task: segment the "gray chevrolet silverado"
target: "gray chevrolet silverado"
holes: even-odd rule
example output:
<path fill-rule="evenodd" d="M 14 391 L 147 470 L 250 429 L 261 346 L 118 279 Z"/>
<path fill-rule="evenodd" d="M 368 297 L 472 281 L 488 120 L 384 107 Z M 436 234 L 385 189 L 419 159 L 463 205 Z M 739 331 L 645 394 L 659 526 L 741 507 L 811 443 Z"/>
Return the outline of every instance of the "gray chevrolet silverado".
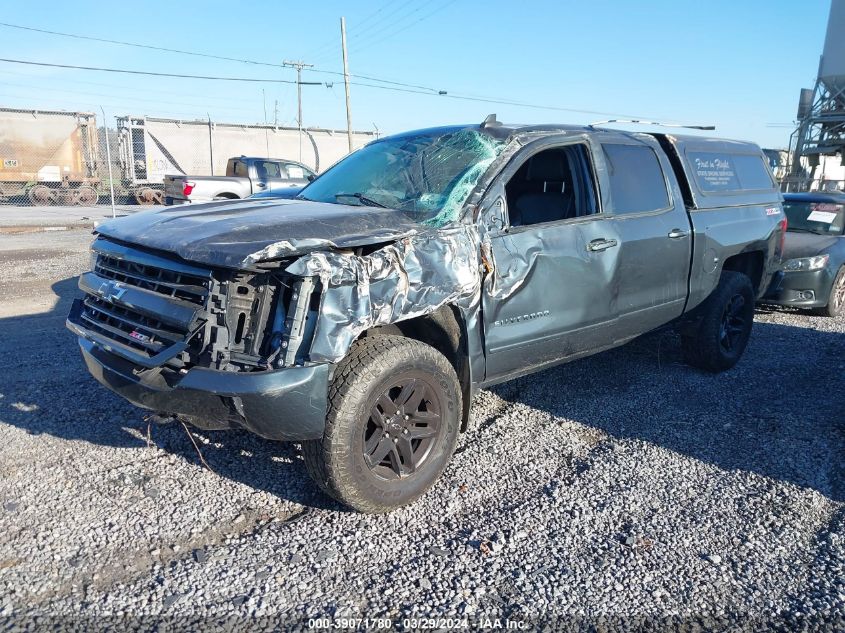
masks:
<path fill-rule="evenodd" d="M 301 442 L 308 470 L 322 490 L 361 512 L 383 512 L 415 500 L 442 474 L 469 419 L 471 398 L 478 389 L 617 346 L 669 323 L 678 328 L 687 362 L 706 371 L 728 370 L 739 360 L 750 337 L 754 306 L 779 266 L 785 222 L 781 198 L 759 148 L 753 144 L 659 133 L 630 133 L 588 126 L 506 126 L 489 117 L 483 124 L 433 128 L 380 139 L 347 157 L 307 186 L 296 199 L 241 200 L 140 213 L 101 225 L 93 245 L 93 269 L 78 280 L 85 297 L 76 301 L 66 323 L 77 337 L 87 368 L 99 382 L 141 407 L 177 417 L 205 430 L 244 428 L 269 439 Z"/>

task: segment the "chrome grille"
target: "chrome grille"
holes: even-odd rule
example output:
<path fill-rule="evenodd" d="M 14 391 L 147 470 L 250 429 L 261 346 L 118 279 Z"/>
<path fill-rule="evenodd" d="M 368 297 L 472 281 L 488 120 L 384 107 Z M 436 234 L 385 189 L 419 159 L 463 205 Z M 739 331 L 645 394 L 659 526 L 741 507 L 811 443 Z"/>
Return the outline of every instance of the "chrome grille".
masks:
<path fill-rule="evenodd" d="M 185 263 L 171 260 L 133 248 L 110 242 L 101 238 L 92 245 L 96 255 L 94 270 L 80 276 L 80 288 L 86 293 L 79 316 L 84 327 L 114 343 L 114 347 L 140 354 L 145 358 L 152 358 L 162 352 L 170 365 L 180 367 L 190 361 L 191 348 L 175 351 L 200 324 L 198 316 L 206 305 L 212 282 L 210 271 Z"/>
<path fill-rule="evenodd" d="M 184 339 L 188 332 L 167 327 L 164 323 L 89 295 L 84 299 L 85 311 L 81 316 L 90 328 L 108 337 L 153 356 L 169 345 Z"/>
<path fill-rule="evenodd" d="M 97 258 L 95 271 L 101 276 L 169 296 L 202 305 L 207 295 L 207 280 L 196 276 L 165 269 L 160 267 L 120 258 L 100 252 Z"/>

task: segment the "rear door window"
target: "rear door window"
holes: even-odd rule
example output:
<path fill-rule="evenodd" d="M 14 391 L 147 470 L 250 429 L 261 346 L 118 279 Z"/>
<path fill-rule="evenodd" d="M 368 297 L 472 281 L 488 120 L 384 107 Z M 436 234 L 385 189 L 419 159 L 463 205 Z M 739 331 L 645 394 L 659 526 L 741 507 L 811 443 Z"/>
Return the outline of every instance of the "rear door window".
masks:
<path fill-rule="evenodd" d="M 663 171 L 654 150 L 644 145 L 604 144 L 603 148 L 607 164 L 614 212 L 618 214 L 629 214 L 662 210 L 670 207 L 670 200 Z"/>
<path fill-rule="evenodd" d="M 774 185 L 770 171 L 760 154 L 733 154 L 722 152 L 705 152 L 693 151 L 687 153 L 687 158 L 699 188 L 704 193 L 726 193 L 744 191 L 758 191 L 772 189 Z"/>

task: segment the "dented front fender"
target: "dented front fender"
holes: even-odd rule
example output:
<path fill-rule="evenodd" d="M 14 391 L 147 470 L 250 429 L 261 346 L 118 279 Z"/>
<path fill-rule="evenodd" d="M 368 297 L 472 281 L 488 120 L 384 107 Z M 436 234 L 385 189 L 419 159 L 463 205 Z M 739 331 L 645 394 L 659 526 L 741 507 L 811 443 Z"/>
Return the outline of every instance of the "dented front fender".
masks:
<path fill-rule="evenodd" d="M 468 310 L 479 304 L 481 281 L 478 232 L 474 226 L 459 225 L 412 235 L 383 247 L 368 255 L 356 255 L 350 252 L 320 251 L 303 256 L 287 267 L 287 272 L 301 277 L 319 277 L 322 287 L 317 321 L 308 356 L 313 362 L 336 362 L 345 356 L 350 346 L 362 333 L 371 328 L 429 314 L 446 304 L 456 304 Z"/>

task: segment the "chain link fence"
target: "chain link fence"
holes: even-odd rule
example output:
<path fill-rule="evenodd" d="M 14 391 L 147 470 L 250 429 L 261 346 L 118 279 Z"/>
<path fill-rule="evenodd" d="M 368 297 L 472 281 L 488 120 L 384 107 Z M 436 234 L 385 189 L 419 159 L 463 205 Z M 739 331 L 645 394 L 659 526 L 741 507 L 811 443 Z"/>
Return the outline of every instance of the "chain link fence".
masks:
<path fill-rule="evenodd" d="M 162 204 L 164 175 L 225 176 L 228 158 L 242 156 L 266 157 L 299 162 L 319 173 L 348 153 L 347 131 L 311 128 L 303 129 L 266 125 L 252 125 L 217 122 L 207 119 L 181 120 L 142 116 L 118 116 L 108 120 L 91 112 L 0 108 L 0 204 L 48 206 L 53 205 L 91 206 L 114 203 Z M 377 132 L 353 132 L 353 148 L 361 147 L 377 137 Z"/>

